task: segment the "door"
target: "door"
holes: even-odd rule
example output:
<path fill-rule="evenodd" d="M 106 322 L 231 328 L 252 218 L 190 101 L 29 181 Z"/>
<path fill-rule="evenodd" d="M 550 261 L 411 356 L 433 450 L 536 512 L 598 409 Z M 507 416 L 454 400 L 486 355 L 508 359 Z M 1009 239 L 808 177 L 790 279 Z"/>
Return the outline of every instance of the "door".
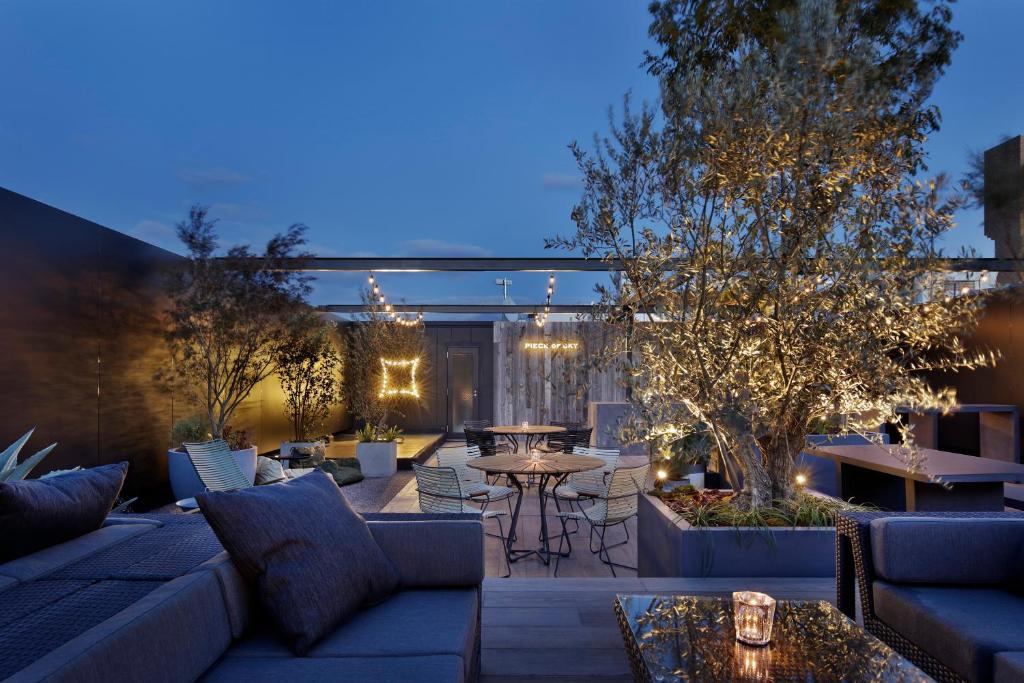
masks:
<path fill-rule="evenodd" d="M 478 401 L 479 385 L 478 349 L 474 347 L 453 347 L 448 348 L 447 357 L 447 394 L 448 398 L 447 421 L 449 433 L 462 433 L 465 421 L 479 419 L 479 405 Z"/>

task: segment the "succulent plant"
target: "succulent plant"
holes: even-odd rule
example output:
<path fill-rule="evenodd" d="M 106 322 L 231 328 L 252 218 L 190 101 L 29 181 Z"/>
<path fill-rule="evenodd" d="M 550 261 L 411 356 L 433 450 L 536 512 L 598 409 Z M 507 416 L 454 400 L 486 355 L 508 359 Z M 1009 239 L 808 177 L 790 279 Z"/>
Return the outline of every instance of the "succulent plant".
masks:
<path fill-rule="evenodd" d="M 19 465 L 18 455 L 33 433 L 34 427 L 12 444 L 0 454 L 0 482 L 18 481 L 23 479 L 58 445 L 54 443 L 26 458 Z"/>

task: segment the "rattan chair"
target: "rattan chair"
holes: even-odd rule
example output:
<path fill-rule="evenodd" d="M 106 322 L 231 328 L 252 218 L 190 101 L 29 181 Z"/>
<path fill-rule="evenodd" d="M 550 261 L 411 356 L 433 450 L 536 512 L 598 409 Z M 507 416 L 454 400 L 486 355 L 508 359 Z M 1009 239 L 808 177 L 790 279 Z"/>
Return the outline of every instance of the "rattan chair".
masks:
<path fill-rule="evenodd" d="M 413 463 L 412 465 L 416 478 L 420 510 L 425 513 L 479 513 L 484 520 L 495 519 L 499 527 L 498 537 L 501 541 L 509 576 L 510 566 L 507 550 L 507 542 L 501 518 L 506 512 L 474 508 L 466 503 L 467 497 L 463 490 L 459 476 L 455 468 L 449 467 L 431 467 Z"/>
<path fill-rule="evenodd" d="M 617 576 L 614 568 L 618 567 L 636 571 L 637 568 L 615 562 L 610 558 L 609 549 L 629 543 L 628 529 L 626 522 L 637 515 L 639 494 L 643 492 L 650 468 L 649 463 L 638 467 L 615 469 L 608 478 L 603 495 L 594 497 L 594 504 L 579 511 L 568 511 L 556 513 L 561 523 L 561 531 L 554 575 L 557 576 L 564 543 L 569 545 L 567 553 L 571 553 L 571 543 L 567 526 L 569 520 L 587 523 L 590 527 L 590 551 L 597 554 L 599 560 L 609 567 L 613 576 Z M 607 529 L 621 524 L 626 532 L 626 540 L 608 546 L 605 539 Z M 593 541 L 596 530 L 599 541 L 598 548 L 594 548 Z"/>
<path fill-rule="evenodd" d="M 226 441 L 221 438 L 206 442 L 182 444 L 200 480 L 207 491 L 226 491 L 252 487 L 254 485 L 241 470 Z M 178 501 L 176 505 L 187 510 L 199 509 L 194 497 Z"/>

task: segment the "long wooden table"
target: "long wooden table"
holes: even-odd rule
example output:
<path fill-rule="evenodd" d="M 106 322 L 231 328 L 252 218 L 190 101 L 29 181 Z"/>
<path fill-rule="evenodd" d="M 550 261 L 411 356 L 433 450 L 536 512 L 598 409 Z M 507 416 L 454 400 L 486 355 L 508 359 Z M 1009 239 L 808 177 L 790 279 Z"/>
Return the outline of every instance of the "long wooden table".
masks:
<path fill-rule="evenodd" d="M 921 448 L 915 466 L 907 464 L 912 458 L 899 446 L 865 445 L 828 445 L 808 446 L 804 450 L 809 454 L 832 459 L 835 463 L 837 486 L 841 497 L 861 503 L 870 503 L 889 510 L 924 511 L 998 511 L 1004 508 L 1004 482 L 1024 482 L 1024 465 L 1009 462 Z"/>

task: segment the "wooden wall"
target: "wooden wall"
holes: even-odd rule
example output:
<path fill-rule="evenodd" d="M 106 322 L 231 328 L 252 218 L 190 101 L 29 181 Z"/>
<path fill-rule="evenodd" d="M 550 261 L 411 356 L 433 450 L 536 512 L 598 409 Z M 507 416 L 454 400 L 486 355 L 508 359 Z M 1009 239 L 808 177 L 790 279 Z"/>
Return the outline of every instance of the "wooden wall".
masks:
<path fill-rule="evenodd" d="M 625 390 L 615 373 L 588 368 L 585 361 L 592 352 L 605 344 L 608 332 L 601 324 L 586 322 L 550 322 L 541 329 L 532 322 L 496 322 L 494 326 L 494 420 L 496 424 L 518 424 L 523 421 L 539 424 L 555 420 L 587 422 L 587 406 L 589 401 L 625 401 Z M 522 344 L 527 341 L 577 341 L 581 345 L 575 352 L 526 350 Z"/>
<path fill-rule="evenodd" d="M 145 495 L 155 503 L 167 498 L 166 452 L 172 421 L 196 411 L 156 384 L 152 377 L 168 357 L 162 334 L 162 314 L 167 306 L 162 295 L 163 273 L 181 257 L 136 239 L 0 188 L 0 234 L 3 238 L 5 260 L 0 275 L 0 449 L 5 447 L 32 426 L 37 428 L 25 451 L 30 452 L 56 441 L 59 445 L 34 474 L 77 466 L 89 467 L 124 460 L 130 461 L 126 493 Z M 261 452 L 277 449 L 282 441 L 290 438 L 290 424 L 284 416 L 280 384 L 272 377 L 253 392 L 234 419 L 235 426 L 250 429 Z M 334 416 L 333 430 L 342 430 L 351 424 L 341 409 Z"/>

